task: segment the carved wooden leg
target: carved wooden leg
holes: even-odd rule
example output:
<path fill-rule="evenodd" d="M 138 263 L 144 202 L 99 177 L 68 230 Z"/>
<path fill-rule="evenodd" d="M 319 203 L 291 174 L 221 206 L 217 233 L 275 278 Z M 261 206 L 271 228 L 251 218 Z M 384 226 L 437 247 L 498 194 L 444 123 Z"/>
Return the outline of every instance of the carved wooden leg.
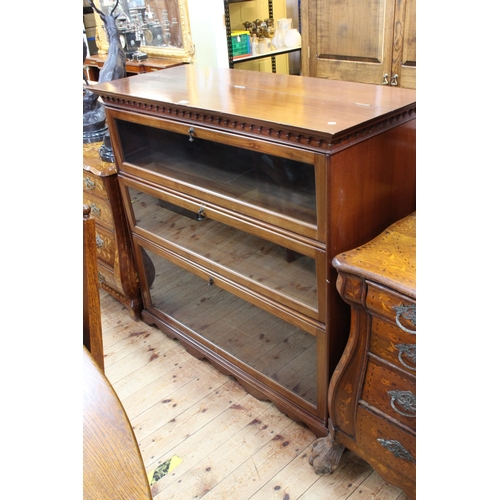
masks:
<path fill-rule="evenodd" d="M 336 442 L 334 438 L 335 433 L 330 420 L 329 425 L 329 432 L 326 437 L 317 439 L 312 446 L 312 453 L 309 459 L 309 463 L 314 469 L 316 474 L 333 473 L 338 466 L 339 463 L 345 448 L 344 446 Z"/>

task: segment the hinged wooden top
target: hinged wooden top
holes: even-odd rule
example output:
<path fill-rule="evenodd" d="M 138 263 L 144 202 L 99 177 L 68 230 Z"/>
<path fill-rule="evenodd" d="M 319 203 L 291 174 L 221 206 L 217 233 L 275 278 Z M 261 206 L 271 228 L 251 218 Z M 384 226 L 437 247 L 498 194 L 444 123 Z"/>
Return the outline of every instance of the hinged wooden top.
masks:
<path fill-rule="evenodd" d="M 416 94 L 415 90 L 306 77 L 221 68 L 198 67 L 193 63 L 103 83 L 92 86 L 91 90 L 101 96 L 106 106 L 202 125 L 208 127 L 263 137 L 267 140 L 286 142 L 317 150 L 333 150 L 415 118 L 416 114 Z"/>
<path fill-rule="evenodd" d="M 337 255 L 333 260 L 333 265 L 338 271 L 357 275 L 376 282 L 416 299 L 416 211 L 408 216 L 392 225 L 380 235 L 364 245 L 353 250 Z"/>

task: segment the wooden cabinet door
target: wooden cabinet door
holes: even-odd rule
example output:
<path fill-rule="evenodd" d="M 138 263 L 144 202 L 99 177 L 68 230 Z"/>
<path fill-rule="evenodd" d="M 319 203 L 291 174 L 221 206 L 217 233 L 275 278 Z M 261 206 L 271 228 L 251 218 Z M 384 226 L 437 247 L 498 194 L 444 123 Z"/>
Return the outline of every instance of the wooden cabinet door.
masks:
<path fill-rule="evenodd" d="M 394 30 L 393 57 L 391 80 L 391 84 L 396 84 L 402 87 L 416 89 L 416 0 L 404 0 L 396 3 Z"/>
<path fill-rule="evenodd" d="M 304 75 L 332 79 L 375 84 L 383 84 L 415 88 L 416 60 L 416 0 L 336 0 L 305 0 L 302 5 L 303 16 L 307 16 L 307 25 L 303 27 L 303 53 L 302 66 Z"/>

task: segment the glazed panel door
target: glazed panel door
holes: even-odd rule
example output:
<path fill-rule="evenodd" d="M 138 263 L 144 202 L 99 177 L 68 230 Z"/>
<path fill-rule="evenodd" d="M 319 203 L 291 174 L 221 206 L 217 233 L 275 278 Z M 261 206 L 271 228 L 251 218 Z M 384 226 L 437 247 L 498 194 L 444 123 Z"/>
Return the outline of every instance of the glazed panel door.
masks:
<path fill-rule="evenodd" d="M 384 84 L 390 82 L 391 74 L 394 19 L 394 0 L 309 0 L 309 43 L 310 49 L 309 58 L 310 76 L 366 83 Z"/>

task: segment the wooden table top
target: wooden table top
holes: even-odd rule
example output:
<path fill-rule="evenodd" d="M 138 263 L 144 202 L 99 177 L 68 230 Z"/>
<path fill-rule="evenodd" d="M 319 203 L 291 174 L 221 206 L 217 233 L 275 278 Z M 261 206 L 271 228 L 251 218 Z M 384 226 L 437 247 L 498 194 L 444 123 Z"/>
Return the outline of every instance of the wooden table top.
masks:
<path fill-rule="evenodd" d="M 85 347 L 83 351 L 83 495 L 84 500 L 114 500 L 118 499 L 137 500 L 153 500 L 146 473 L 134 433 L 123 407 L 114 390 Z"/>
<path fill-rule="evenodd" d="M 393 224 L 381 234 L 366 244 L 350 251 L 344 252 L 336 256 L 333 260 L 333 266 L 339 271 L 354 274 L 376 282 L 416 299 L 416 211 L 408 216 Z"/>
<path fill-rule="evenodd" d="M 330 142 L 340 135 L 345 140 L 366 132 L 392 126 L 415 117 L 416 113 L 416 94 L 414 90 L 325 79 L 223 68 L 213 68 L 199 67 L 194 64 L 186 64 L 157 72 L 142 74 L 101 83 L 92 87 L 92 91 L 102 96 L 106 107 L 128 108 L 142 113 L 174 118 L 179 121 L 186 117 L 212 127 L 255 131 L 260 127 L 270 127 L 268 137 L 279 133 L 280 140 L 288 134 L 311 134 L 312 141 L 321 140 Z"/>

